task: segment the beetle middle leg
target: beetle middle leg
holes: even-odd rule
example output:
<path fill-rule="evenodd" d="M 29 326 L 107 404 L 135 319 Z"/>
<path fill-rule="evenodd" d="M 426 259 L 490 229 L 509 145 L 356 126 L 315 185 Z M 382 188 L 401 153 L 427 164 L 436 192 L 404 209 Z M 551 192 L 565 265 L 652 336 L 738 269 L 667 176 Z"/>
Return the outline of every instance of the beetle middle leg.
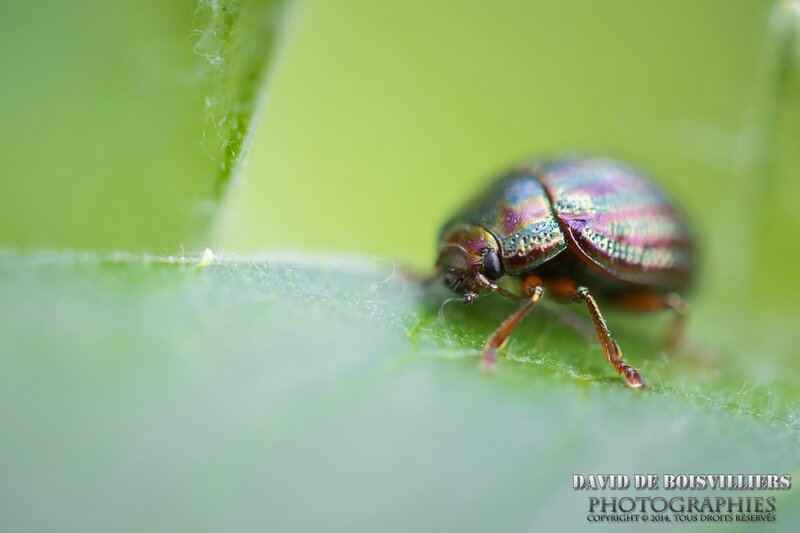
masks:
<path fill-rule="evenodd" d="M 674 293 L 661 294 L 657 293 L 632 293 L 618 296 L 614 298 L 613 303 L 628 310 L 647 312 L 651 311 L 670 310 L 673 314 L 673 318 L 664 338 L 663 343 L 665 348 L 669 351 L 674 351 L 681 347 L 683 341 L 688 305 L 678 294 Z"/>
<path fill-rule="evenodd" d="M 507 318 L 487 340 L 484 350 L 480 365 L 483 370 L 491 372 L 495 369 L 497 360 L 497 352 L 528 312 L 532 310 L 541 299 L 544 293 L 544 282 L 537 275 L 529 275 L 522 280 L 521 287 L 523 295 L 521 298 L 522 302 L 518 309 Z"/>
<path fill-rule="evenodd" d="M 565 302 L 574 302 L 583 301 L 587 307 L 594 325 L 595 331 L 606 359 L 611 362 L 618 374 L 625 378 L 629 386 L 636 388 L 646 387 L 646 382 L 639 372 L 622 358 L 622 352 L 618 344 L 613 337 L 602 315 L 596 302 L 587 288 L 570 279 L 560 278 L 552 280 L 548 283 L 548 288 L 554 295 L 558 299 Z"/>

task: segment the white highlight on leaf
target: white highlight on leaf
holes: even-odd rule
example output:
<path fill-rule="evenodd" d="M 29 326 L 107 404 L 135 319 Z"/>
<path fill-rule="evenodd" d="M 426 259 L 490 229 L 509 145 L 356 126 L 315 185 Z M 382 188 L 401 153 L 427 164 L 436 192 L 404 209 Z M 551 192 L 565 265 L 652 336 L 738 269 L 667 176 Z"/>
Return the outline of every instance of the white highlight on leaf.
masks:
<path fill-rule="evenodd" d="M 204 267 L 210 265 L 214 262 L 215 258 L 213 251 L 209 248 L 205 248 L 198 262 L 198 267 Z"/>

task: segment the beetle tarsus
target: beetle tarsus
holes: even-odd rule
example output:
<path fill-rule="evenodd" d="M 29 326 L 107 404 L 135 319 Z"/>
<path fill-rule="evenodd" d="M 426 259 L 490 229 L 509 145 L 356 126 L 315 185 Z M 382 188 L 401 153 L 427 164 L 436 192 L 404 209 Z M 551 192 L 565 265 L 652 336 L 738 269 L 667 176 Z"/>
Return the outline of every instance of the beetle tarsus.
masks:
<path fill-rule="evenodd" d="M 616 371 L 626 379 L 627 383 L 631 388 L 640 389 L 647 388 L 648 386 L 647 381 L 639 374 L 638 370 L 620 359 L 618 362 L 614 364 Z"/>
<path fill-rule="evenodd" d="M 497 349 L 492 347 L 487 347 L 478 363 L 478 368 L 483 372 L 489 374 L 494 374 L 497 369 Z"/>

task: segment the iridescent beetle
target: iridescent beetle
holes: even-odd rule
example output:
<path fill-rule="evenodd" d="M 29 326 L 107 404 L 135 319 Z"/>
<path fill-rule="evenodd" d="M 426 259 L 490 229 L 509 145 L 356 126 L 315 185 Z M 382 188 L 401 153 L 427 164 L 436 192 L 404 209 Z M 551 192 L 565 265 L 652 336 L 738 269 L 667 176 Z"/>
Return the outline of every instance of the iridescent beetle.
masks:
<path fill-rule="evenodd" d="M 514 329 L 543 296 L 545 288 L 561 302 L 585 302 L 604 354 L 632 388 L 643 387 L 647 384 L 637 370 L 626 362 L 603 317 L 593 296 L 631 310 L 649 311 L 671 309 L 675 317 L 665 340 L 672 347 L 679 342 L 687 306 L 679 295 L 692 281 L 695 262 L 695 247 L 692 232 L 681 213 L 659 188 L 650 183 L 638 172 L 611 159 L 574 157 L 524 165 L 494 183 L 447 222 L 440 233 L 437 272 L 451 289 L 463 295 L 465 304 L 470 302 L 482 291 L 494 292 L 521 302 L 520 307 L 503 322 L 487 341 L 482 360 L 483 369 L 494 370 L 498 351 Z M 505 275 L 519 279 L 520 296 L 494 283 Z"/>

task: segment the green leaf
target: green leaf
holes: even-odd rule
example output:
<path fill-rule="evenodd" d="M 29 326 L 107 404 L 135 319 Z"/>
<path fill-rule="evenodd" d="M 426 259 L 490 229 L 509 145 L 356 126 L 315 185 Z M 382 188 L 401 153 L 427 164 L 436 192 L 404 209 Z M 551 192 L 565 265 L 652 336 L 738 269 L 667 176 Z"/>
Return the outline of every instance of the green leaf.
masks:
<path fill-rule="evenodd" d="M 720 353 L 715 367 L 693 359 L 668 360 L 659 353 L 657 336 L 664 317 L 630 319 L 608 312 L 609 322 L 626 354 L 654 384 L 649 391 L 630 391 L 604 360 L 596 342 L 585 340 L 551 314 L 537 309 L 506 348 L 497 375 L 484 375 L 475 366 L 484 339 L 513 307 L 489 296 L 468 307 L 441 303 L 450 296 L 442 287 L 422 288 L 393 263 L 376 259 L 275 254 L 265 257 L 214 257 L 209 251 L 201 257 L 147 257 L 66 253 L 0 256 L 0 530 L 84 531 L 269 530 L 379 531 L 442 530 L 467 531 L 576 530 L 586 526 L 587 494 L 570 488 L 573 473 L 798 473 L 797 365 L 781 366 L 765 377 L 748 376 L 768 361 L 742 341 L 738 349 Z M 778 493 L 776 532 L 796 525 L 797 500 Z M 758 323 L 752 330 L 727 333 L 735 339 L 753 336 L 756 347 L 776 331 Z M 782 333 L 787 342 L 798 337 L 789 325 Z M 768 360 L 784 364 L 778 352 Z"/>
<path fill-rule="evenodd" d="M 144 0 L 133 3 L 91 1 L 51 2 L 34 1 L 9 3 L 0 19 L 0 53 L 7 81 L 0 85 L 0 113 L 4 117 L 0 135 L 0 175 L 4 176 L 0 202 L 0 242 L 8 246 L 172 251 L 205 233 L 220 196 L 241 160 L 278 37 L 278 0 Z"/>
<path fill-rule="evenodd" d="M 206 129 L 204 137 L 206 146 L 219 162 L 219 170 L 213 196 L 218 200 L 222 195 L 234 172 L 243 159 L 260 91 L 264 91 L 266 74 L 274 52 L 272 44 L 276 41 L 279 9 L 286 2 L 278 0 L 250 0 L 241 2 L 233 0 L 200 0 L 195 15 L 195 33 L 199 36 L 194 52 L 206 60 Z"/>

